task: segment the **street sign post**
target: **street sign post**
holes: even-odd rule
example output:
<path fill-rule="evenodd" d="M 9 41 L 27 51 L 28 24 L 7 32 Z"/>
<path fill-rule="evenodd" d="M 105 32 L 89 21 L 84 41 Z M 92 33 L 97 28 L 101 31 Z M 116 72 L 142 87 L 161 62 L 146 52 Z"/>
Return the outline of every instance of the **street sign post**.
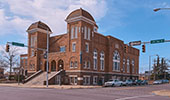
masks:
<path fill-rule="evenodd" d="M 165 42 L 165 39 L 160 39 L 156 40 L 151 40 L 150 43 L 153 44 L 157 43 L 161 43 Z"/>
<path fill-rule="evenodd" d="M 141 41 L 133 41 L 128 43 L 130 44 L 128 45 L 132 46 L 141 45 Z"/>
<path fill-rule="evenodd" d="M 13 42 L 12 41 L 12 45 L 24 47 L 24 44 L 23 43 Z"/>

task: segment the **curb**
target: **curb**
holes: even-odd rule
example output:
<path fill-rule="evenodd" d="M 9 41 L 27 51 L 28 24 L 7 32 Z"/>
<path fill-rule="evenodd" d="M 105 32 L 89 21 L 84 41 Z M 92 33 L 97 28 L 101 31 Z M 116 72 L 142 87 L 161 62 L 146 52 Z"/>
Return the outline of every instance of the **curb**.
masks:
<path fill-rule="evenodd" d="M 50 86 L 49 84 L 49 87 L 43 86 L 38 86 L 34 85 L 28 86 L 21 84 L 20 85 L 16 84 L 0 84 L 0 86 L 9 87 L 13 87 L 26 88 L 37 88 L 50 89 L 88 89 L 99 88 L 103 88 L 100 86 L 70 86 L 72 85 L 68 86 L 66 85 L 64 86 L 65 85 L 60 86 L 56 85 Z"/>

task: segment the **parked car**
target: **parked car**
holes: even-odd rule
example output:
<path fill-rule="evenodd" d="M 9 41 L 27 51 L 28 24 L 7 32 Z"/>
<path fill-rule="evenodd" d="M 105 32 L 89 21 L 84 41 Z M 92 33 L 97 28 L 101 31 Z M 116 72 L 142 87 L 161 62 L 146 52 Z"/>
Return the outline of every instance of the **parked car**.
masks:
<path fill-rule="evenodd" d="M 137 84 L 135 80 L 132 80 L 132 85 L 136 85 Z"/>
<path fill-rule="evenodd" d="M 142 80 L 135 80 L 135 85 L 142 85 Z"/>
<path fill-rule="evenodd" d="M 131 86 L 133 83 L 133 81 L 131 80 L 125 80 L 122 85 L 125 86 Z"/>
<path fill-rule="evenodd" d="M 105 82 L 104 86 L 106 87 L 110 86 L 114 87 L 112 86 L 122 86 L 122 84 L 123 82 L 116 79 L 114 80 L 110 80 L 106 82 Z"/>
<path fill-rule="evenodd" d="M 165 79 L 164 80 L 163 78 L 162 83 L 169 83 L 169 80 Z"/>
<path fill-rule="evenodd" d="M 141 83 L 141 85 L 148 85 L 148 81 L 147 80 L 143 80 Z"/>
<path fill-rule="evenodd" d="M 163 83 L 162 80 L 156 80 L 152 83 L 155 84 L 162 84 Z"/>

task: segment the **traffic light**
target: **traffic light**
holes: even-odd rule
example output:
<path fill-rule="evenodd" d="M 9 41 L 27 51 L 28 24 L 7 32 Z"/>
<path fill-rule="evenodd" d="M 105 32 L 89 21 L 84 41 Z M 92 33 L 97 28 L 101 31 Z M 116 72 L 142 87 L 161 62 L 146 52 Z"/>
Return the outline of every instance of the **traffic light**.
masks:
<path fill-rule="evenodd" d="M 124 52 L 127 53 L 128 53 L 128 45 L 125 45 L 124 48 Z"/>
<path fill-rule="evenodd" d="M 8 46 L 10 45 L 6 44 L 6 52 L 9 52 L 10 47 Z"/>
<path fill-rule="evenodd" d="M 145 52 L 145 45 L 142 45 L 142 52 Z"/>

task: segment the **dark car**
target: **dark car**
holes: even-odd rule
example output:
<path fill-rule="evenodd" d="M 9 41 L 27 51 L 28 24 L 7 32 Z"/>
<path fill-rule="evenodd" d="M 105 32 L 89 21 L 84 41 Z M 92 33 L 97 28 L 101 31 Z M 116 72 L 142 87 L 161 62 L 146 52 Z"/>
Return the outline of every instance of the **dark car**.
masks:
<path fill-rule="evenodd" d="M 147 80 L 143 80 L 141 83 L 141 85 L 148 85 L 148 81 Z"/>
<path fill-rule="evenodd" d="M 135 80 L 136 85 L 142 85 L 142 80 Z"/>
<path fill-rule="evenodd" d="M 137 81 L 136 80 L 132 80 L 132 85 L 137 85 Z"/>
<path fill-rule="evenodd" d="M 162 83 L 169 83 L 169 80 L 165 79 L 164 80 L 163 78 Z"/>

